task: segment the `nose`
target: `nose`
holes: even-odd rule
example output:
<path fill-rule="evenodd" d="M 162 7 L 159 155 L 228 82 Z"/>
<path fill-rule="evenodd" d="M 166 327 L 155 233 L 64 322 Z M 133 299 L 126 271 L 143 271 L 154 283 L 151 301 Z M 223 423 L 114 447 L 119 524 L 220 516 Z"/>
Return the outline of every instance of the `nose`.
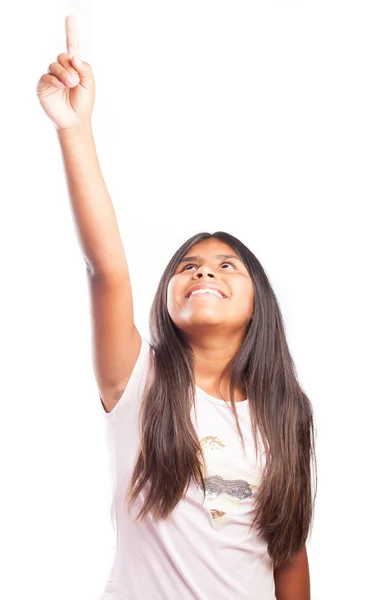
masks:
<path fill-rule="evenodd" d="M 210 267 L 207 267 L 203 266 L 205 267 L 200 267 L 195 273 L 196 277 L 199 278 L 203 277 L 204 274 L 207 274 L 209 277 L 214 278 L 215 276 Z"/>

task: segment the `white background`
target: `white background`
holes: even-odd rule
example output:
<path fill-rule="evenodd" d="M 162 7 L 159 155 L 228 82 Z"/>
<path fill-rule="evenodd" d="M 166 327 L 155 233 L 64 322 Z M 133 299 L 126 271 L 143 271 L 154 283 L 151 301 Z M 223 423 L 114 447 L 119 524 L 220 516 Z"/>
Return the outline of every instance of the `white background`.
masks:
<path fill-rule="evenodd" d="M 313 532 L 308 544 L 312 600 L 368 600 L 367 440 L 368 436 L 368 223 L 367 219 L 369 139 L 368 114 L 368 19 L 363 2 L 298 2 L 197 1 L 63 2 L 21 0 L 3 8 L 0 28 L 1 72 L 1 131 L 0 224 L 1 288 L 0 335 L 2 408 L 0 426 L 1 483 L 0 538 L 1 561 L 0 596 L 9 600 L 36 598 L 40 600 L 98 600 L 113 559 L 114 536 L 110 521 L 110 489 L 107 450 L 91 358 L 89 298 L 84 263 L 77 240 L 55 128 L 41 109 L 36 96 L 36 82 L 65 48 L 64 18 L 69 13 L 77 17 L 83 59 L 92 65 L 97 85 L 93 124 L 101 167 L 114 204 L 130 268 L 137 326 L 144 336 L 148 330 L 148 313 L 161 274 L 175 250 L 195 232 L 224 230 L 240 238 L 260 259 L 277 295 L 286 324 L 287 336 L 301 383 L 313 404 L 317 426 L 318 492 Z"/>

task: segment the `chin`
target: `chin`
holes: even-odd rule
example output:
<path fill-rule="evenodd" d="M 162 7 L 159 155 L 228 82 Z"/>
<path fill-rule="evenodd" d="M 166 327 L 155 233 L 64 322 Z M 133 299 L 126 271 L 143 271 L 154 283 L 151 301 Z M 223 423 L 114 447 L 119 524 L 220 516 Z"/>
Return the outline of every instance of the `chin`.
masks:
<path fill-rule="evenodd" d="M 222 325 L 224 325 L 224 320 L 215 317 L 213 318 L 203 318 L 191 319 L 191 321 L 181 322 L 175 323 L 180 330 L 184 332 L 189 331 L 187 332 L 192 332 L 200 328 L 211 327 Z"/>

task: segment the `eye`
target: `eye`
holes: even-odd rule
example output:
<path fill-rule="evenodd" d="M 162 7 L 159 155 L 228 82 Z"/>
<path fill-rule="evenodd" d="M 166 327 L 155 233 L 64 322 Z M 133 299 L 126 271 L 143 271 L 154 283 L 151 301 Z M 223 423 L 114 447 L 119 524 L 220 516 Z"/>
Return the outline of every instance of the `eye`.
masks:
<path fill-rule="evenodd" d="M 236 268 L 236 266 L 233 262 L 229 261 L 224 261 L 226 262 L 222 263 L 222 265 L 225 264 L 229 264 Z"/>
<path fill-rule="evenodd" d="M 190 265 L 186 265 L 182 270 L 181 268 L 181 272 L 182 272 L 188 269 L 188 267 L 195 266 L 197 265 L 188 264 Z"/>
<path fill-rule="evenodd" d="M 192 264 L 188 264 L 190 265 L 186 265 L 181 271 L 182 272 L 188 270 L 188 267 L 196 266 L 198 265 Z M 233 262 L 229 261 L 225 261 L 220 265 L 229 264 L 236 268 L 236 266 Z"/>

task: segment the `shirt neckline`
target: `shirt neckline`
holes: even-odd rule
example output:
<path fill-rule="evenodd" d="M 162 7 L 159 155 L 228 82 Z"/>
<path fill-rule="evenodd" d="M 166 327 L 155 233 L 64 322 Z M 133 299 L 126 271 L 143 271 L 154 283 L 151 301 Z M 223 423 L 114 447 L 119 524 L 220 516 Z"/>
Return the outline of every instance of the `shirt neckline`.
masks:
<path fill-rule="evenodd" d="M 231 402 L 226 401 L 222 399 L 217 398 L 207 393 L 203 390 L 196 384 L 195 385 L 196 389 L 198 393 L 199 393 L 211 402 L 218 405 L 225 406 L 231 405 Z M 246 399 L 242 401 L 235 402 L 235 407 L 242 406 L 246 406 L 248 402 L 248 401 L 247 397 Z"/>

